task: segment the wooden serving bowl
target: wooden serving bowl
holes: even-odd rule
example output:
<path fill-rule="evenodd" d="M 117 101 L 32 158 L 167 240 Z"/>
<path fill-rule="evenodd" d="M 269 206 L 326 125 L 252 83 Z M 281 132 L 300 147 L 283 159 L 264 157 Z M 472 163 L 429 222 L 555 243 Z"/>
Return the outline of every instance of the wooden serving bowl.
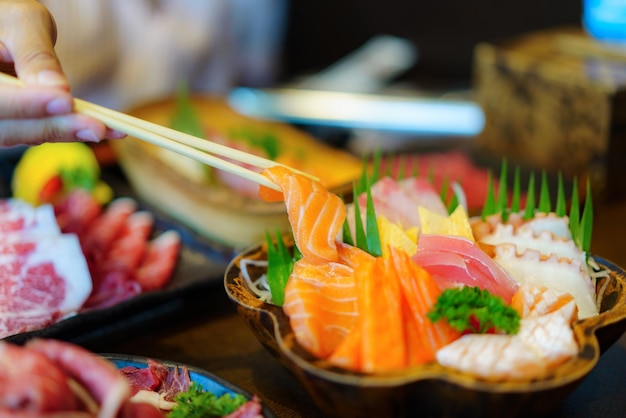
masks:
<path fill-rule="evenodd" d="M 225 290 L 241 316 L 258 339 L 293 375 L 305 388 L 318 406 L 327 416 L 348 417 L 361 417 L 365 416 L 388 417 L 422 416 L 427 417 L 525 417 L 545 416 L 553 412 L 593 369 L 603 352 L 618 340 L 626 329 L 626 271 L 603 258 L 596 258 L 598 264 L 610 272 L 611 280 L 604 295 L 600 315 L 576 322 L 573 329 L 579 346 L 579 354 L 541 379 L 508 381 L 491 381 L 455 371 L 434 363 L 408 369 L 398 373 L 378 374 L 361 374 L 334 367 L 306 352 L 297 342 L 288 320 L 281 307 L 262 302 L 249 289 L 240 274 L 239 259 L 244 258 L 266 259 L 266 254 L 260 245 L 243 252 L 230 263 L 225 274 Z M 264 268 L 254 267 L 248 269 L 253 279 L 264 273 Z M 605 279 L 601 279 L 597 285 L 601 287 Z"/>

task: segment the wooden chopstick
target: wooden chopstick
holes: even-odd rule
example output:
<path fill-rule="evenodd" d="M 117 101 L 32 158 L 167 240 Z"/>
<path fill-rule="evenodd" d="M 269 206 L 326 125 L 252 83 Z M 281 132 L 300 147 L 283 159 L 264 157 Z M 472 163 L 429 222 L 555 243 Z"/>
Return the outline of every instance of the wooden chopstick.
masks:
<path fill-rule="evenodd" d="M 231 173 L 247 179 L 264 186 L 280 191 L 277 185 L 261 174 L 238 165 L 206 153 L 207 152 L 264 169 L 279 165 L 299 174 L 303 175 L 318 181 L 319 179 L 306 173 L 265 158 L 178 131 L 107 108 L 79 99 L 74 99 L 75 111 L 101 121 L 109 127 L 136 138 L 180 154 L 214 167 Z M 20 86 L 24 85 L 19 79 L 0 72 L 0 81 L 10 84 Z"/>
<path fill-rule="evenodd" d="M 100 111 L 97 106 L 79 99 L 74 99 L 75 109 L 77 112 L 97 119 L 104 123 L 109 127 L 125 133 L 133 137 L 153 144 L 214 167 L 239 176 L 275 190 L 280 191 L 277 185 L 261 174 L 238 165 L 226 160 L 221 159 L 184 143 L 176 141 L 147 129 L 142 128 L 140 124 L 136 124 L 127 120 Z M 193 136 L 174 131 L 190 138 L 197 141 L 207 142 Z M 135 118 L 138 122 L 143 120 Z M 250 164 L 249 160 L 245 161 Z"/>

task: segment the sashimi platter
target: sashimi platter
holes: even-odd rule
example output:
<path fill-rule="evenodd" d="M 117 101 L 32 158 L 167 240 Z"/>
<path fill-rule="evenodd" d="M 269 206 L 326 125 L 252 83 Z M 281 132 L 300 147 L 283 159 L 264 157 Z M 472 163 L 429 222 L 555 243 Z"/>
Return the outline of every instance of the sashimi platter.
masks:
<path fill-rule="evenodd" d="M 392 176 L 379 170 L 376 160 L 355 184 L 352 197 L 339 197 L 312 180 L 276 166 L 262 173 L 279 186 L 281 192 L 263 188 L 259 194 L 268 201 L 285 201 L 292 234 L 267 233 L 266 241 L 241 253 L 230 263 L 225 276 L 225 290 L 259 341 L 300 381 L 323 412 L 331 416 L 508 416 L 541 416 L 553 412 L 594 367 L 600 356 L 626 330 L 626 275 L 621 268 L 589 252 L 594 214 L 589 185 L 575 182 L 567 193 L 560 174 L 556 193 L 550 193 L 545 173 L 531 175 L 523 186 L 517 167 L 511 177 L 504 160 L 498 183 L 491 181 L 482 213 L 469 217 L 462 188 L 452 183 L 436 190 L 429 179 L 407 173 Z"/>
<path fill-rule="evenodd" d="M 26 150 L 15 169 L 12 196 L 0 199 L 0 256 L 3 260 L 0 267 L 0 338 L 18 342 L 33 336 L 56 337 L 56 332 L 66 332 L 64 338 L 74 339 L 89 338 L 78 334 L 87 330 L 92 333 L 105 333 L 104 329 L 115 321 L 114 308 L 131 304 L 135 300 L 155 297 L 183 286 L 176 274 L 182 267 L 184 243 L 178 230 L 157 226 L 158 217 L 145 209 L 132 196 L 116 196 L 114 190 L 102 180 L 99 163 L 90 147 L 80 143 L 46 144 Z M 118 309 L 120 317 L 126 320 L 131 312 Z M 223 271 L 224 261 L 215 275 L 218 281 Z M 206 278 L 210 271 L 204 268 L 201 278 Z"/>

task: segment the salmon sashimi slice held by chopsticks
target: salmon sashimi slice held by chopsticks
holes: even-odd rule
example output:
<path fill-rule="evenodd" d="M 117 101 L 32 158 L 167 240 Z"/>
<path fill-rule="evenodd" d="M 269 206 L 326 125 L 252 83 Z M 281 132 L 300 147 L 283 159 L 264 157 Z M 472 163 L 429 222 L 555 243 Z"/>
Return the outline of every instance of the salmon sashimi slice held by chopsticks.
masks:
<path fill-rule="evenodd" d="M 338 255 L 335 239 L 343 224 L 346 214 L 345 205 L 338 196 L 330 192 L 319 183 L 303 176 L 296 175 L 284 167 L 277 166 L 266 170 L 262 173 L 281 188 L 282 194 L 277 193 L 268 188 L 262 186 L 260 192 L 262 198 L 275 201 L 284 200 L 286 204 L 289 221 L 292 227 L 296 245 L 305 258 L 314 263 L 321 263 L 329 261 L 337 261 Z"/>
<path fill-rule="evenodd" d="M 294 240 L 303 256 L 295 265 L 286 287 L 284 308 L 299 343 L 313 354 L 334 364 L 359 371 L 372 372 L 388 372 L 434 360 L 437 349 L 461 336 L 442 321 L 433 324 L 426 316 L 442 291 L 427 271 L 418 267 L 405 251 L 391 248 L 389 258 L 375 257 L 355 247 L 335 240 L 345 218 L 345 207 L 341 199 L 310 179 L 298 176 L 281 167 L 274 167 L 262 172 L 282 189 L 282 196 L 274 191 L 262 188 L 261 195 L 267 200 L 285 200 L 290 223 L 294 232 Z"/>
<path fill-rule="evenodd" d="M 272 201 L 285 200 L 289 220 L 293 230 L 295 243 L 302 254 L 302 259 L 295 263 L 293 271 L 285 288 L 285 298 L 283 309 L 290 318 L 291 325 L 301 345 L 313 354 L 323 358 L 329 355 L 335 347 L 347 334 L 353 323 L 356 312 L 355 304 L 356 300 L 353 268 L 339 262 L 339 253 L 335 239 L 345 218 L 345 206 L 339 197 L 331 193 L 318 183 L 304 176 L 295 176 L 287 169 L 277 166 L 262 172 L 282 189 L 282 194 L 262 186 L 260 194 L 264 199 Z"/>

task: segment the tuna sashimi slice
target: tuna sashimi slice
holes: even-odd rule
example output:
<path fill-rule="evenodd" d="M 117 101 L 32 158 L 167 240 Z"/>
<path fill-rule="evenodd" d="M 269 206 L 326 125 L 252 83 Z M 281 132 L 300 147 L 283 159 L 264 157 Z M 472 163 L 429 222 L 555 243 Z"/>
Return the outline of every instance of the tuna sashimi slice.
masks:
<path fill-rule="evenodd" d="M 477 246 L 476 243 L 465 238 L 454 236 L 423 234 L 418 239 L 417 253 L 411 258 L 419 265 L 426 269 L 442 287 L 449 287 L 453 285 L 464 285 L 477 286 L 503 298 L 509 304 L 519 285 L 517 281 L 502 267 Z"/>
<path fill-rule="evenodd" d="M 102 205 L 87 191 L 83 189 L 75 189 L 60 201 L 55 203 L 54 208 L 57 222 L 62 231 L 66 233 L 76 233 L 80 239 L 90 226 L 100 215 L 103 209 Z"/>
<path fill-rule="evenodd" d="M 107 208 L 97 219 L 92 222 L 81 237 L 81 242 L 85 256 L 91 269 L 99 265 L 106 256 L 114 242 L 124 229 L 127 218 L 136 211 L 136 202 L 129 198 L 118 198 L 109 204 Z"/>
<path fill-rule="evenodd" d="M 148 243 L 144 256 L 139 266 L 135 272 L 134 279 L 141 287 L 141 291 L 148 291 L 163 288 L 173 276 L 180 255 L 181 239 L 180 235 L 174 230 L 170 230 L 163 233 Z"/>

